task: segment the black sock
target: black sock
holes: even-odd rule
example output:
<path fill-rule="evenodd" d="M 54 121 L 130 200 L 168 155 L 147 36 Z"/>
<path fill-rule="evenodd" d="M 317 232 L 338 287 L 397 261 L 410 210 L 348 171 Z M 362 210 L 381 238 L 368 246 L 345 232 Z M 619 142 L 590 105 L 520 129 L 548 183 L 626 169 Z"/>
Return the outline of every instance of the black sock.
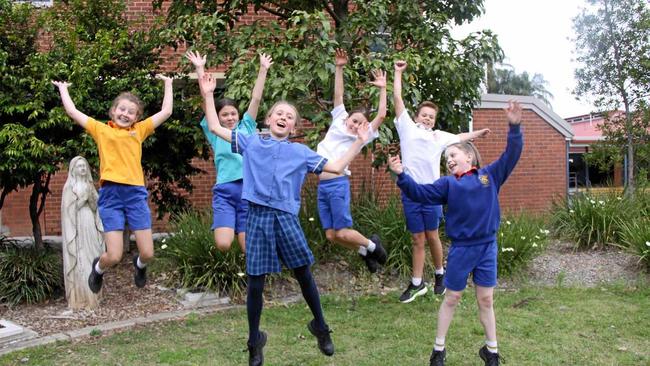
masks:
<path fill-rule="evenodd" d="M 252 346 L 256 344 L 259 338 L 259 327 L 263 304 L 263 292 L 265 281 L 265 275 L 254 276 L 248 275 L 247 296 L 247 304 L 246 302 L 249 328 L 249 336 L 248 345 Z"/>
<path fill-rule="evenodd" d="M 314 317 L 316 325 L 320 331 L 328 328 L 325 322 L 321 306 L 319 292 L 311 273 L 309 266 L 294 268 L 294 274 L 300 285 L 303 296 L 309 307 Z"/>

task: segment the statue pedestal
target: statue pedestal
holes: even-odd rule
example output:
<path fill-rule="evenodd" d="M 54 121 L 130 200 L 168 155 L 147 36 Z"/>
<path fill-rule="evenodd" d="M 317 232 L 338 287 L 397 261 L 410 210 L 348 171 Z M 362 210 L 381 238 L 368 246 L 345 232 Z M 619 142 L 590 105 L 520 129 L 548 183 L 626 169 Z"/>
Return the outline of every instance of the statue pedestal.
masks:
<path fill-rule="evenodd" d="M 0 319 L 0 348 L 4 347 L 11 343 L 37 337 L 38 335 L 37 333 L 27 328 L 22 327 L 10 321 L 4 319 Z"/>

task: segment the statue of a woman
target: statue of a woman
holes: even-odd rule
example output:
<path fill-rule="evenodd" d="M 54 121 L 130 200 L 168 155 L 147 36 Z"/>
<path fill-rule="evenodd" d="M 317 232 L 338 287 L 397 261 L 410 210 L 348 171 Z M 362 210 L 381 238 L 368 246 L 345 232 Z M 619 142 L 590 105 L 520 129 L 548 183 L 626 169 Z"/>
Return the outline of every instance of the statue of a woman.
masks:
<path fill-rule="evenodd" d="M 94 186 L 89 164 L 85 158 L 78 156 L 71 160 L 68 171 L 68 177 L 63 189 L 61 213 L 63 243 L 62 247 L 66 295 L 69 309 L 90 309 L 98 306 L 98 295 L 92 293 L 87 284 L 87 280 L 91 269 L 88 264 L 105 251 L 105 246 L 102 235 L 103 227 L 98 212 L 97 205 L 98 195 Z"/>

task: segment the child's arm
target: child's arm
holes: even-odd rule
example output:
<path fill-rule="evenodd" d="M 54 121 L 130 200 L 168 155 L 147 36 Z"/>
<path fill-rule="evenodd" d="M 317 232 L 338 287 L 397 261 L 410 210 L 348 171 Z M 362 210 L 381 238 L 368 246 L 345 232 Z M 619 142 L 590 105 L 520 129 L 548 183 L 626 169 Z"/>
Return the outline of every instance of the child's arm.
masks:
<path fill-rule="evenodd" d="M 173 108 L 173 79 L 161 74 L 159 74 L 155 77 L 164 81 L 164 94 L 161 111 L 155 114 L 151 117 L 152 119 L 154 129 L 156 128 L 171 116 Z"/>
<path fill-rule="evenodd" d="M 448 182 L 446 177 L 443 177 L 437 180 L 432 184 L 417 184 L 409 175 L 404 172 L 399 156 L 389 156 L 389 169 L 398 176 L 397 184 L 407 197 L 412 200 L 421 203 L 438 205 L 447 203 L 448 189 Z"/>
<path fill-rule="evenodd" d="M 88 116 L 76 109 L 76 108 L 69 94 L 68 87 L 73 84 L 67 82 L 61 81 L 52 81 L 52 84 L 58 87 L 62 102 L 67 115 L 76 122 L 76 123 L 85 128 L 87 122 L 89 118 Z"/>
<path fill-rule="evenodd" d="M 343 70 L 348 61 L 347 54 L 345 50 L 338 48 L 335 52 L 335 73 L 334 96 L 333 107 L 335 108 L 338 106 L 343 104 L 344 85 L 344 81 Z"/>
<path fill-rule="evenodd" d="M 341 156 L 338 160 L 332 161 L 328 161 L 323 168 L 323 171 L 336 174 L 342 174 L 346 166 L 347 167 L 360 151 L 361 149 L 370 138 L 369 126 L 368 122 L 359 127 L 357 139 L 353 143 L 343 156 Z"/>
<path fill-rule="evenodd" d="M 260 53 L 260 67 L 256 81 L 252 92 L 251 99 L 247 112 L 251 116 L 253 120 L 256 119 L 257 114 L 259 106 L 261 101 L 266 78 L 268 70 L 273 63 L 272 59 L 268 54 Z"/>
<path fill-rule="evenodd" d="M 382 70 L 373 70 L 372 72 L 374 79 L 374 81 L 369 82 L 380 89 L 380 92 L 378 110 L 377 114 L 374 119 L 370 122 L 373 131 L 378 131 L 379 127 L 383 122 L 386 116 L 387 110 L 386 105 L 387 107 L 386 76 L 386 72 Z"/>
<path fill-rule="evenodd" d="M 506 149 L 499 159 L 488 165 L 485 169 L 489 171 L 497 181 L 499 186 L 504 183 L 516 165 L 521 155 L 523 147 L 523 138 L 520 130 L 520 126 L 522 113 L 522 109 L 520 105 L 517 101 L 511 100 L 507 108 L 504 108 L 509 125 L 509 132 L 508 132 Z"/>
<path fill-rule="evenodd" d="M 407 65 L 406 61 L 401 60 L 397 60 L 394 64 L 394 68 L 395 72 L 394 77 L 394 83 L 393 92 L 395 112 L 395 117 L 397 118 L 405 111 L 405 106 L 402 97 L 402 72 L 406 69 Z"/>
<path fill-rule="evenodd" d="M 475 139 L 476 138 L 482 137 L 486 137 L 490 132 L 491 131 L 487 128 L 476 131 L 470 132 L 457 134 L 456 136 L 458 136 L 460 140 L 460 142 L 462 142 Z"/>
<path fill-rule="evenodd" d="M 201 56 L 201 54 L 197 51 L 188 51 L 184 56 L 194 65 L 197 76 L 197 80 L 200 80 L 205 73 L 206 55 Z M 201 107 L 205 114 L 205 103 L 201 103 Z"/>
<path fill-rule="evenodd" d="M 214 102 L 213 93 L 216 87 L 216 80 L 211 75 L 206 73 L 199 80 L 199 84 L 205 107 L 206 117 L 208 124 L 208 129 L 217 136 L 229 142 L 232 140 L 232 131 L 220 125 Z"/>

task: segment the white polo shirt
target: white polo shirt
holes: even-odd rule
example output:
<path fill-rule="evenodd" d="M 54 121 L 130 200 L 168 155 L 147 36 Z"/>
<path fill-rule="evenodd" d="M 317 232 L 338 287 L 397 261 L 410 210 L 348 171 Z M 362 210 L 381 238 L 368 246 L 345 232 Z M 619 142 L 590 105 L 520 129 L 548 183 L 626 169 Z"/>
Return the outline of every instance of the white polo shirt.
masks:
<path fill-rule="evenodd" d="M 349 116 L 343 104 L 342 104 L 331 110 L 332 122 L 324 138 L 317 146 L 317 153 L 331 161 L 335 161 L 341 158 L 346 153 L 357 138 L 357 136 L 348 132 L 345 123 L 346 118 Z M 379 136 L 378 132 L 372 130 L 372 126 L 370 126 L 370 137 L 366 144 L 367 144 Z M 346 165 L 344 171 L 345 175 L 350 175 L 351 173 Z"/>
<path fill-rule="evenodd" d="M 433 130 L 425 127 L 414 122 L 405 109 L 401 115 L 395 119 L 395 124 L 400 138 L 401 160 L 405 172 L 415 180 L 419 184 L 430 184 L 440 178 L 440 162 L 441 156 L 446 147 L 452 144 L 460 142 L 460 138 L 457 135 L 439 130 Z"/>

